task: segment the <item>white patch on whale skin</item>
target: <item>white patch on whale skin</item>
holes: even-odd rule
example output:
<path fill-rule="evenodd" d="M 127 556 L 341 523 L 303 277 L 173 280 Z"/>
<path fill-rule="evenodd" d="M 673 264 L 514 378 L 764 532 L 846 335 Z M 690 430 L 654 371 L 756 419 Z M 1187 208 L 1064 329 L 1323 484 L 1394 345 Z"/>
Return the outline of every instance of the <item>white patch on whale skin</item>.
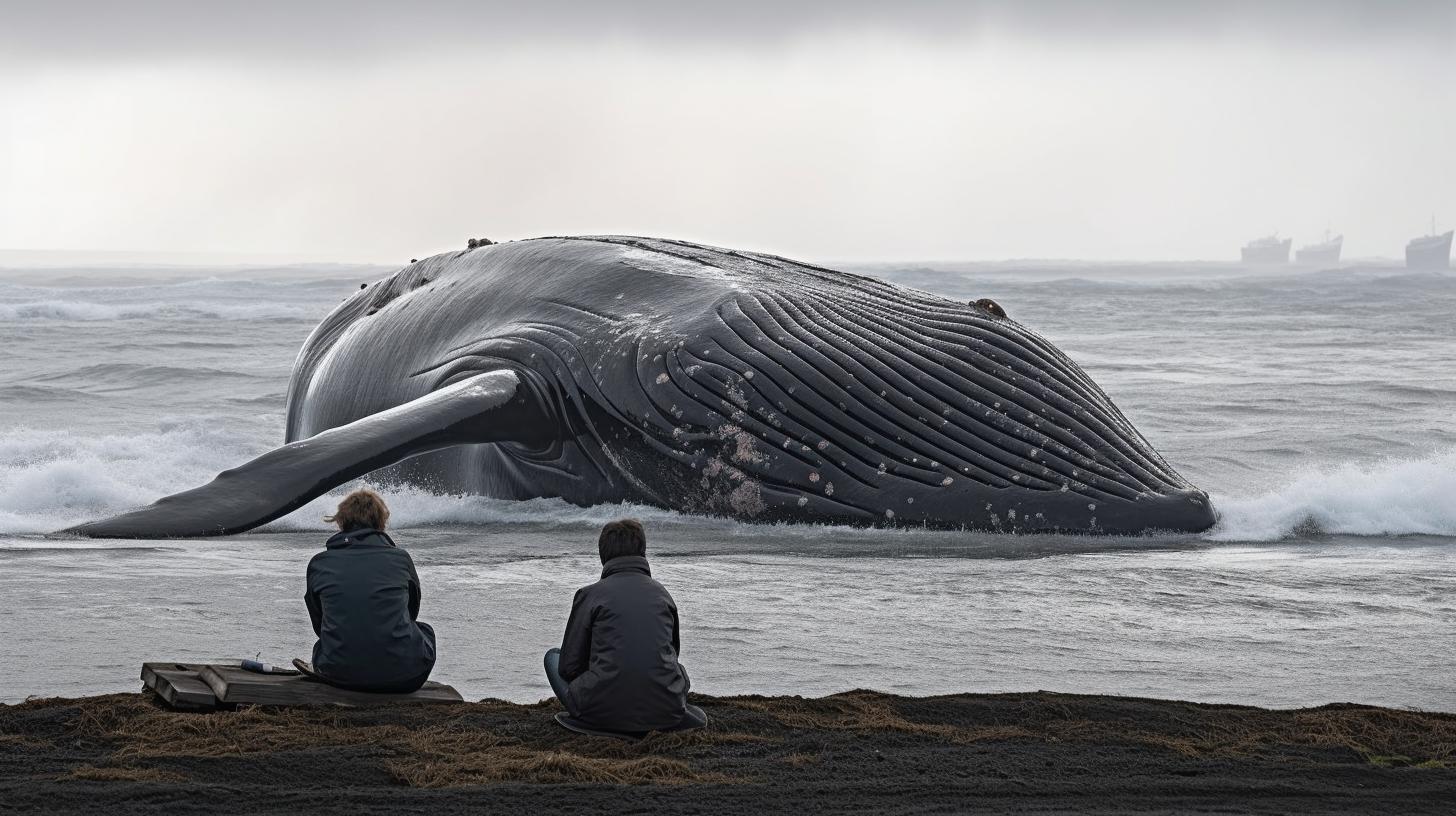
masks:
<path fill-rule="evenodd" d="M 654 252 L 632 246 L 622 246 L 617 253 L 617 258 L 629 267 L 639 271 L 688 278 L 715 278 L 715 280 L 731 280 L 732 275 L 718 267 L 709 267 L 698 262 L 661 252 Z"/>
<path fill-rule="evenodd" d="M 763 512 L 765 505 L 762 498 L 761 487 L 757 481 L 745 478 L 745 481 L 732 491 L 727 497 L 727 501 L 730 508 L 741 515 L 750 516 L 756 516 Z"/>
<path fill-rule="evenodd" d="M 715 433 L 717 437 L 731 444 L 730 457 L 736 462 L 747 464 L 760 464 L 768 460 L 766 455 L 757 448 L 758 439 L 750 433 L 735 425 L 726 424 L 719 427 Z"/>
<path fill-rule="evenodd" d="M 766 508 L 762 495 L 761 485 L 742 470 L 715 457 L 704 466 L 700 485 L 709 495 L 707 501 L 710 508 L 727 511 L 736 515 L 752 517 L 761 514 Z M 728 484 L 723 483 L 722 476 L 727 476 Z M 727 486 L 736 482 L 732 487 Z"/>
<path fill-rule="evenodd" d="M 736 382 L 728 385 L 727 390 L 727 396 L 725 404 L 729 403 L 740 408 L 746 408 L 748 404 L 748 400 L 745 392 Z"/>

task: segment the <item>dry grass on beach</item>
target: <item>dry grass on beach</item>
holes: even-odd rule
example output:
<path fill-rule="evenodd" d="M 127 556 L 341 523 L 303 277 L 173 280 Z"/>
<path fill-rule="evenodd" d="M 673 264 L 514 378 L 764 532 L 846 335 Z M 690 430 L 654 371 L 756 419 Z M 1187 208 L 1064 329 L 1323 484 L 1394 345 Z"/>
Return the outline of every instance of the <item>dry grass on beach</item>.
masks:
<path fill-rule="evenodd" d="M 358 711 L 333 708 L 252 708 L 202 715 L 169 711 L 142 695 L 115 695 L 76 701 L 71 734 L 113 746 L 103 767 L 84 766 L 72 773 L 78 778 L 144 781 L 149 771 L 137 764 L 152 760 L 216 758 L 365 746 L 388 757 L 383 764 L 399 783 L 426 788 L 494 783 L 721 784 L 750 780 L 694 767 L 678 755 L 730 744 L 780 742 L 782 730 L 903 734 L 956 745 L 1010 741 L 1131 745 L 1168 751 L 1191 758 L 1258 756 L 1261 752 L 1301 747 L 1348 750 L 1376 764 L 1456 768 L 1456 717 L 1359 706 L 1334 706 L 1290 712 L 1227 706 L 1191 707 L 1158 724 L 1070 709 L 1067 704 L 1078 697 L 1038 694 L 1024 715 L 1009 722 L 970 723 L 932 719 L 903 710 L 897 698 L 870 692 L 851 692 L 819 699 L 742 697 L 717 700 L 718 707 L 764 715 L 780 728 L 755 732 L 717 728 L 677 734 L 656 734 L 637 744 L 599 739 L 557 740 L 541 746 L 478 723 L 483 715 L 537 709 L 544 719 L 552 710 L 547 703 L 525 706 L 490 701 L 400 711 L 393 721 L 375 722 Z M 817 755 L 805 753 L 784 756 L 789 765 L 811 764 Z M 0 742 L 31 740 L 25 736 L 0 734 Z M 917 701 L 933 710 L 938 697 Z"/>
<path fill-rule="evenodd" d="M 697 773 L 683 762 L 663 756 L 686 748 L 776 740 L 772 734 L 710 729 L 674 734 L 655 734 L 639 743 L 577 739 L 571 750 L 526 748 L 519 740 L 469 722 L 492 710 L 540 709 L 543 717 L 553 710 L 548 703 L 525 706 L 492 701 L 456 706 L 436 706 L 410 711 L 409 723 L 361 723 L 358 711 L 335 708 L 247 708 L 204 715 L 169 711 L 143 695 L 113 695 L 76 701 L 71 733 L 113 744 L 112 761 L 186 757 L 227 757 L 367 744 L 399 755 L 398 774 L 405 784 L 474 784 L 508 779 L 545 782 L 684 783 L 728 780 L 721 775 Z M 1285 712 L 1232 706 L 1194 706 L 1154 728 L 1126 717 L 1089 717 L 1058 702 L 1081 699 L 1065 695 L 1036 695 L 1039 716 L 1030 712 L 1017 723 L 962 724 L 911 718 L 896 705 L 897 698 L 871 692 L 850 692 L 819 699 L 742 697 L 719 699 L 718 706 L 766 715 L 785 729 L 901 733 L 961 744 L 1011 740 L 1132 744 L 1165 749 L 1191 758 L 1252 756 L 1265 749 L 1295 747 L 1344 748 L 1377 763 L 1456 767 L 1456 716 L 1348 705 Z M 36 743 L 24 735 L 0 734 L 0 745 Z"/>
<path fill-rule="evenodd" d="M 468 722 L 493 709 L 521 709 L 526 707 L 489 701 L 470 705 L 437 705 L 398 711 L 407 722 L 371 724 L 358 721 L 361 712 L 329 707 L 271 708 L 258 706 L 207 714 L 173 712 L 140 695 L 115 695 L 80 701 L 71 732 L 74 736 L 97 740 L 113 746 L 105 767 L 80 769 L 76 778 L 145 779 L 145 770 L 134 764 L 145 760 L 219 758 L 363 746 L 392 756 L 384 765 L 401 784 L 423 787 L 482 784 L 497 782 L 644 784 L 729 783 L 735 780 L 723 774 L 699 772 L 681 760 L 660 755 L 685 746 L 759 739 L 750 735 L 708 732 L 655 735 L 635 745 L 609 740 L 580 740 L 572 751 L 550 746 L 538 748 Z M 543 717 L 550 713 L 539 703 Z"/>
<path fill-rule="evenodd" d="M 565 812 L 593 812 L 631 804 L 611 791 L 636 791 L 664 809 L 725 813 L 854 807 L 866 812 L 954 808 L 967 797 L 1004 803 L 1051 802 L 1063 810 L 1121 812 L 1147 806 L 1173 811 L 1248 801 L 1277 792 L 1284 810 L 1354 814 L 1397 801 L 1404 812 L 1456 813 L 1456 715 L 1344 705 L 1289 711 L 1152 700 L 1041 693 L 910 698 L 859 691 L 815 699 L 792 697 L 694 697 L 711 718 L 709 728 L 627 742 L 572 734 L 554 724 L 555 702 L 520 705 L 491 700 L 459 705 L 251 708 L 202 714 L 173 712 L 142 693 L 0 706 L 0 798 L 32 803 L 39 810 L 126 810 L 151 795 L 200 801 L 246 791 L 358 814 L 413 808 L 470 813 L 486 801 L 507 809 L 567 801 Z"/>
<path fill-rule="evenodd" d="M 1099 718 L 1074 710 L 1066 704 L 1088 698 L 1044 693 L 1033 696 L 1036 709 L 1017 722 L 967 725 L 912 720 L 895 705 L 895 698 L 873 692 L 856 691 L 819 699 L 785 698 L 728 698 L 724 704 L 766 713 L 788 728 L 860 731 L 893 731 L 932 737 L 959 744 L 1020 739 L 1048 742 L 1123 743 L 1166 749 L 1188 757 L 1238 757 L 1255 755 L 1266 749 L 1294 747 L 1345 748 L 1379 764 L 1408 763 L 1439 767 L 1456 767 L 1456 716 L 1343 704 L 1293 711 L 1281 711 L 1235 706 L 1193 706 L 1153 728 L 1130 717 Z M 937 698 L 926 698 L 923 702 L 931 705 Z"/>

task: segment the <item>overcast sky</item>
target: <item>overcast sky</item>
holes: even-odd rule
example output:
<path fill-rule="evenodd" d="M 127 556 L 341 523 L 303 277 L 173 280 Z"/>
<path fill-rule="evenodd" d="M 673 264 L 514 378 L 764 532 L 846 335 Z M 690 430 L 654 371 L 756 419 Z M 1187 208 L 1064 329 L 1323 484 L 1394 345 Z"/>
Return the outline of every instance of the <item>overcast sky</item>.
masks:
<path fill-rule="evenodd" d="M 1408 237 L 1456 220 L 1456 2 L 916 2 L 533 2 L 528 9 L 490 2 L 203 2 L 199 0 L 0 1 L 0 249 L 204 253 L 393 263 L 464 245 L 465 238 L 615 232 L 678 237 L 827 261 L 1041 258 L 1130 259 L 1236 259 L 1240 243 L 1275 230 L 1305 244 L 1329 229 L 1346 234 L 1346 256 L 1399 256 Z"/>

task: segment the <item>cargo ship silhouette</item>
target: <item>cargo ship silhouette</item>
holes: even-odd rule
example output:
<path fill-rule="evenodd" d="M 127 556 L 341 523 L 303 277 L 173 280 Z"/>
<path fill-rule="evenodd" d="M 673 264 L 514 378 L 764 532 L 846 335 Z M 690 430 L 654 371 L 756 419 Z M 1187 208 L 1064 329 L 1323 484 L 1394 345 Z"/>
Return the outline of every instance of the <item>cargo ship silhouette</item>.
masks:
<path fill-rule="evenodd" d="M 1288 264 L 1290 250 L 1292 243 L 1292 238 L 1280 239 L 1275 234 L 1267 237 L 1257 239 L 1244 246 L 1241 251 L 1242 259 L 1245 263 L 1274 264 Z"/>
<path fill-rule="evenodd" d="M 1453 236 L 1453 231 L 1449 230 L 1442 234 L 1436 234 L 1435 221 L 1433 217 L 1430 234 L 1412 239 L 1406 246 L 1406 267 L 1413 269 L 1448 269 Z"/>
<path fill-rule="evenodd" d="M 1321 242 L 1304 246 L 1298 249 L 1296 253 L 1296 262 L 1302 264 L 1314 264 L 1335 265 L 1339 263 L 1343 240 L 1343 235 L 1338 235 L 1331 239 L 1326 231 L 1325 239 Z"/>

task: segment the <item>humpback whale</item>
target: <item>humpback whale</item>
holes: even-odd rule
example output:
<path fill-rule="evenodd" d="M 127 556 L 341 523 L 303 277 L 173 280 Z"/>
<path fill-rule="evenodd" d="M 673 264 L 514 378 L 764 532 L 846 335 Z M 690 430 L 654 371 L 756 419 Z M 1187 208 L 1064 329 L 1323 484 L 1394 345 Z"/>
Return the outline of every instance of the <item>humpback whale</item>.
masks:
<path fill-rule="evenodd" d="M 419 260 L 353 293 L 314 329 L 295 361 L 287 398 L 286 444 L 220 475 L 211 483 L 69 532 L 102 537 L 190 537 L 238 533 L 280 517 L 340 484 L 367 474 L 440 492 L 520 499 L 555 496 L 579 505 L 630 502 L 749 521 L 958 528 L 981 531 L 1134 534 L 1152 530 L 1201 531 L 1215 522 L 1208 497 L 1173 470 L 1079 366 L 988 298 L 967 304 L 870 278 L 768 255 L 663 239 L 591 235 L 485 243 Z"/>

